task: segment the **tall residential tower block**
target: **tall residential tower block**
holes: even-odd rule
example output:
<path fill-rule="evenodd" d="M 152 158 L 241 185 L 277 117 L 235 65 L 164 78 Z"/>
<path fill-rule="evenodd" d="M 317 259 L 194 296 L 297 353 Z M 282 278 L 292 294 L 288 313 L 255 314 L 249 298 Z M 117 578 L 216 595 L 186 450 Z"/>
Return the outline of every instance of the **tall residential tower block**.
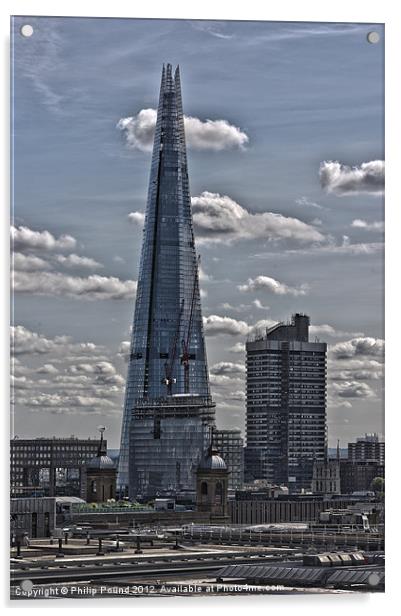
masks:
<path fill-rule="evenodd" d="M 290 323 L 280 323 L 266 330 L 265 335 L 257 335 L 246 343 L 247 365 L 247 400 L 246 423 L 247 444 L 245 458 L 246 480 L 266 479 L 274 483 L 287 485 L 291 492 L 311 489 L 314 461 L 325 460 L 327 455 L 326 416 L 326 343 L 309 341 L 309 316 L 295 313 Z"/>
<path fill-rule="evenodd" d="M 172 65 L 168 64 L 163 68 L 151 166 L 141 258 L 131 342 L 121 439 L 118 480 L 120 491 L 129 487 L 130 497 L 146 497 L 169 492 L 195 491 L 197 465 L 209 447 L 214 419 L 214 407 L 210 395 L 200 299 L 198 263 L 194 240 L 187 163 L 179 68 L 172 74 Z"/>

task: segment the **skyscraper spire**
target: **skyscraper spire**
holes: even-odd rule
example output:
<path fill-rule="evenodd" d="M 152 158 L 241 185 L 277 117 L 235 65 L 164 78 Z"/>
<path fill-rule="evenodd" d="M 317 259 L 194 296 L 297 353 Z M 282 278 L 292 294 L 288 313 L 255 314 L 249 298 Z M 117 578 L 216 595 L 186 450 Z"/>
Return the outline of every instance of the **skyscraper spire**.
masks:
<path fill-rule="evenodd" d="M 163 65 L 150 175 L 142 250 L 130 352 L 121 440 L 119 471 L 119 486 L 127 485 L 129 472 L 143 478 L 142 487 L 150 484 L 148 459 L 144 470 L 138 456 L 139 443 L 133 444 L 141 429 L 141 420 L 153 422 L 153 438 L 160 449 L 167 406 L 172 420 L 174 404 L 179 406 L 181 415 L 183 402 L 178 396 L 199 396 L 195 405 L 186 415 L 200 418 L 202 404 L 208 411 L 203 413 L 203 421 L 206 415 L 212 420 L 208 377 L 200 300 L 198 264 L 194 240 L 187 163 L 179 68 L 173 74 L 171 64 Z M 159 490 L 167 487 L 165 473 L 155 468 L 153 478 Z M 203 442 L 194 448 L 195 458 L 200 452 L 196 449 L 204 447 Z M 151 452 L 154 442 L 148 442 L 146 451 Z M 175 483 L 170 477 L 169 484 Z"/>

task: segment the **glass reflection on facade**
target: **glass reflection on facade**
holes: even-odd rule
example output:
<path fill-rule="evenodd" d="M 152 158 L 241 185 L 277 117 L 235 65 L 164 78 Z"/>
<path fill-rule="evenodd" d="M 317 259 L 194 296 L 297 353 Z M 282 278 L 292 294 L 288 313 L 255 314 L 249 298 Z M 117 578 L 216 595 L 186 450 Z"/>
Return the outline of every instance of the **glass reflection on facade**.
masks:
<path fill-rule="evenodd" d="M 210 437 L 210 426 L 214 421 L 214 408 L 210 397 L 199 291 L 198 264 L 194 241 L 186 153 L 179 68 L 172 74 L 171 64 L 163 67 L 150 175 L 143 241 L 128 370 L 120 450 L 118 482 L 120 489 L 130 486 L 130 496 L 157 494 L 167 490 L 192 489 L 195 484 L 195 475 L 189 471 L 207 448 Z"/>

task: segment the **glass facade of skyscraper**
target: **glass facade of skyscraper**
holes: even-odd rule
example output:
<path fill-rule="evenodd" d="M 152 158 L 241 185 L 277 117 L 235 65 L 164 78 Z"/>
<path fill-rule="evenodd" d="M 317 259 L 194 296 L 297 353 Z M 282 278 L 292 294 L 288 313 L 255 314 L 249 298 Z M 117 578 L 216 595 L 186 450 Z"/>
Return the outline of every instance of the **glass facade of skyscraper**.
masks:
<path fill-rule="evenodd" d="M 190 471 L 207 447 L 210 431 L 208 427 L 214 420 L 213 406 L 210 397 L 199 291 L 198 261 L 195 249 L 188 176 L 179 69 L 173 75 L 171 64 L 163 68 L 150 175 L 143 241 L 128 370 L 121 440 L 118 481 L 120 489 L 130 485 L 130 494 L 135 496 L 177 489 L 190 489 L 193 482 Z M 188 432 L 189 418 L 197 424 L 189 432 L 198 434 L 194 441 Z M 173 471 L 170 458 L 175 459 Z"/>

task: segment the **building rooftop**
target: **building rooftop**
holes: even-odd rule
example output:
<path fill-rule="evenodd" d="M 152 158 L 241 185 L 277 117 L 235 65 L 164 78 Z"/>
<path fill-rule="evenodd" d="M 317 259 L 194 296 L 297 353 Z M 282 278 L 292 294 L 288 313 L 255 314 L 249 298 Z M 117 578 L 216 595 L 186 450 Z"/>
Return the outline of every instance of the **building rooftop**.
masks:
<path fill-rule="evenodd" d="M 290 341 L 309 342 L 309 331 L 310 319 L 308 315 L 301 313 L 295 313 L 288 322 L 279 322 L 266 329 L 264 333 L 256 329 L 248 338 L 248 342 L 254 342 L 262 340 Z"/>
<path fill-rule="evenodd" d="M 214 451 L 208 453 L 201 461 L 198 467 L 199 470 L 228 470 L 225 461 L 218 455 L 216 451 L 212 450 Z"/>
<path fill-rule="evenodd" d="M 89 470 L 115 469 L 115 463 L 110 457 L 106 455 L 101 456 L 97 456 L 89 460 L 85 465 L 86 469 Z"/>
<path fill-rule="evenodd" d="M 61 504 L 84 504 L 87 502 L 81 498 L 73 496 L 57 496 L 56 498 L 55 496 L 56 503 Z"/>
<path fill-rule="evenodd" d="M 116 468 L 115 462 L 107 455 L 107 448 L 105 440 L 103 438 L 104 427 L 100 427 L 101 436 L 98 448 L 97 455 L 86 462 L 85 466 L 87 470 L 104 470 L 109 469 L 111 470 Z"/>

